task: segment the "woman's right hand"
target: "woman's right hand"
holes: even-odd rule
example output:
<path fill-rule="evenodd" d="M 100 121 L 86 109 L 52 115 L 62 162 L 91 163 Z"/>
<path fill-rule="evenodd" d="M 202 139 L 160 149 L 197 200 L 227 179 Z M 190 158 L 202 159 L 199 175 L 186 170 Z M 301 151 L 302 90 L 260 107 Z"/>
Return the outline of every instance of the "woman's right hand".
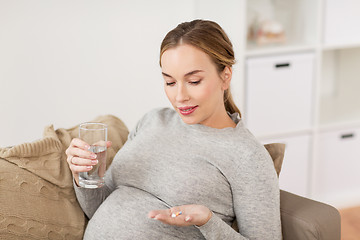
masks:
<path fill-rule="evenodd" d="M 90 151 L 89 152 L 90 146 L 90 145 L 78 138 L 74 138 L 71 142 L 70 145 L 65 152 L 67 156 L 67 162 L 72 173 L 75 181 L 78 186 L 79 186 L 79 173 L 82 172 L 87 172 L 91 170 L 98 162 L 96 154 Z M 107 148 L 111 146 L 111 142 L 109 140 L 106 144 Z"/>

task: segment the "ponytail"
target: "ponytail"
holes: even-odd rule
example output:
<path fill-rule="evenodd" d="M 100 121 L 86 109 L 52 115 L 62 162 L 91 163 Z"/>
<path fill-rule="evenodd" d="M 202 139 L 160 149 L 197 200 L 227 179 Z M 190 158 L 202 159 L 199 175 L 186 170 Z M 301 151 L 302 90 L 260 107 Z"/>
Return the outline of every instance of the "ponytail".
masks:
<path fill-rule="evenodd" d="M 224 102 L 226 111 L 232 114 L 233 113 L 238 113 L 240 118 L 241 118 L 241 113 L 240 111 L 234 102 L 230 89 L 230 86 L 228 89 L 224 91 Z"/>

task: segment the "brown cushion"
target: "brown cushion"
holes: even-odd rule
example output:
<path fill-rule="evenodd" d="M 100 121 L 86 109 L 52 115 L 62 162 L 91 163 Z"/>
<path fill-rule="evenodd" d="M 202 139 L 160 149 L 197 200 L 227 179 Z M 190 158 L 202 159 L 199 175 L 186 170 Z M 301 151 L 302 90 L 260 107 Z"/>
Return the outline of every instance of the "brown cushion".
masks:
<path fill-rule="evenodd" d="M 327 204 L 319 202 L 306 198 L 281 190 L 280 193 L 280 208 L 281 212 L 282 232 L 284 240 L 315 240 L 319 239 L 330 240 L 337 240 L 341 239 L 341 220 L 339 212 L 337 209 Z"/>
<path fill-rule="evenodd" d="M 67 129 L 59 129 L 54 131 L 53 126 L 45 127 L 43 139 L 30 143 L 26 143 L 9 148 L 0 148 L 0 239 L 82 239 L 86 221 L 85 216 L 77 202 L 73 186 L 71 173 L 67 165 L 65 151 L 73 137 L 78 137 L 78 127 Z M 111 162 L 116 153 L 120 149 L 127 139 L 128 131 L 124 123 L 114 116 L 102 116 L 93 121 L 107 123 L 109 130 L 108 139 L 113 142 L 112 147 L 108 149 L 107 162 Z"/>
<path fill-rule="evenodd" d="M 270 143 L 272 144 L 268 144 L 264 145 L 265 147 L 269 153 L 274 163 L 274 166 L 278 176 L 279 176 L 281 169 L 283 161 L 285 150 L 285 144 L 281 143 Z"/>

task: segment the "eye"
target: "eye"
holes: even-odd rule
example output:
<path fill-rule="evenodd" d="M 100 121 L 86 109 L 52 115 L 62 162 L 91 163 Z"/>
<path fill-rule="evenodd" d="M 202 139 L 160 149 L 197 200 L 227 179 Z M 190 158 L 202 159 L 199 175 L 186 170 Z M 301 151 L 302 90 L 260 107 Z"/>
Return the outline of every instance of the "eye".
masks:
<path fill-rule="evenodd" d="M 196 81 L 190 81 L 189 83 L 193 85 L 197 85 L 202 81 L 200 80 Z"/>
<path fill-rule="evenodd" d="M 172 86 L 176 83 L 174 82 L 166 82 L 166 85 L 168 86 Z"/>

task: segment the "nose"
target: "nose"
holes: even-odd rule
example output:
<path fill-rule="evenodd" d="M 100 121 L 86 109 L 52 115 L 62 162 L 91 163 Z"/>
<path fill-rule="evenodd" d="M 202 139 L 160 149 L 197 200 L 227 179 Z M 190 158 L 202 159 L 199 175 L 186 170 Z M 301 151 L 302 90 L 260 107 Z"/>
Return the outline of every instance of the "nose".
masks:
<path fill-rule="evenodd" d="M 186 101 L 190 99 L 187 88 L 185 88 L 187 87 L 183 85 L 185 84 L 178 84 L 176 99 L 177 102 L 182 102 Z"/>

